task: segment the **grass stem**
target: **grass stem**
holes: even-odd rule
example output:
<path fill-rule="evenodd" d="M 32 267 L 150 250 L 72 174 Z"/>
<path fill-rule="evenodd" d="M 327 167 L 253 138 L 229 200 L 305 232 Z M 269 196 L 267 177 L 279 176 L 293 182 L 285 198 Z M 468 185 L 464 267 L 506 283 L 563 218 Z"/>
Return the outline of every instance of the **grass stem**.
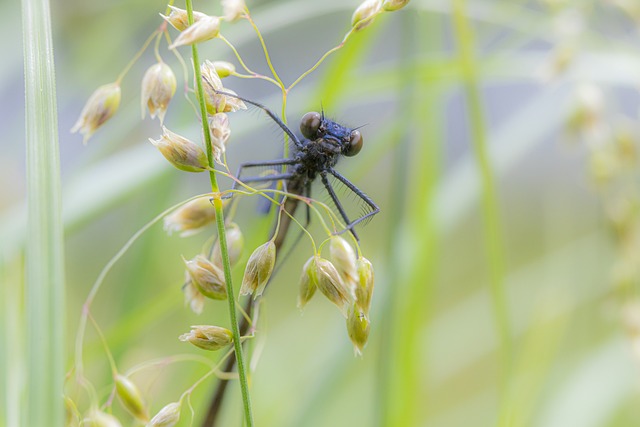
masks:
<path fill-rule="evenodd" d="M 214 195 L 213 199 L 216 216 L 216 222 L 219 238 L 220 248 L 223 265 L 224 274 L 228 292 L 228 304 L 230 320 L 234 341 L 234 347 L 238 366 L 238 370 L 246 427 L 253 427 L 253 421 L 246 369 L 246 363 L 244 359 L 242 344 L 240 339 L 241 335 L 237 319 L 235 303 L 235 294 L 233 289 L 231 269 L 229 258 L 224 221 L 223 206 L 215 172 L 209 171 L 212 191 Z M 193 62 L 195 73 L 197 96 L 199 101 L 201 121 L 206 148 L 208 163 L 211 169 L 215 167 L 212 152 L 212 145 L 210 132 L 208 126 L 207 116 L 198 51 L 196 44 L 192 44 Z M 193 9 L 192 0 L 186 0 L 186 5 L 189 25 L 193 24 Z"/>

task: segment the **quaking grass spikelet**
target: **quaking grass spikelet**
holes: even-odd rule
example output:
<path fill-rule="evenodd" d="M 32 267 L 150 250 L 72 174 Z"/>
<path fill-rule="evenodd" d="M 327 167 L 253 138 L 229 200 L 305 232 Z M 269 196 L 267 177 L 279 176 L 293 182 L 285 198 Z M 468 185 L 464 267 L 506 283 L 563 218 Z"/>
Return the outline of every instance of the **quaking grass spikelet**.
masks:
<path fill-rule="evenodd" d="M 353 345 L 356 355 L 362 355 L 362 351 L 368 340 L 370 329 L 370 322 L 366 313 L 360 309 L 355 304 L 350 307 L 347 319 L 347 329 L 349 337 Z"/>
<path fill-rule="evenodd" d="M 80 116 L 71 130 L 72 133 L 79 132 L 83 135 L 83 142 L 85 145 L 95 131 L 100 127 L 115 114 L 119 107 L 121 96 L 120 84 L 116 82 L 101 86 L 94 92 L 88 100 L 83 109 Z"/>
<path fill-rule="evenodd" d="M 147 108 L 151 117 L 154 118 L 158 116 L 162 125 L 168 105 L 176 91 L 176 79 L 174 74 L 170 67 L 163 62 L 158 62 L 149 68 L 144 75 L 142 82 L 141 103 L 143 119 Z"/>
<path fill-rule="evenodd" d="M 87 417 L 83 420 L 84 424 L 93 427 L 122 427 L 122 425 L 118 419 L 111 414 L 101 411 L 97 409 L 93 409 Z"/>
<path fill-rule="evenodd" d="M 149 422 L 146 427 L 171 427 L 175 426 L 178 422 L 180 418 L 181 402 L 173 402 L 164 406 Z"/>
<path fill-rule="evenodd" d="M 313 265 L 309 270 L 311 280 L 326 297 L 339 308 L 342 314 L 347 318 L 347 312 L 349 305 L 354 301 L 353 291 L 351 287 L 343 281 L 335 266 L 329 261 L 318 256 L 314 256 Z"/>
<path fill-rule="evenodd" d="M 227 242 L 229 260 L 231 265 L 234 266 L 238 261 L 243 253 L 244 245 L 244 237 L 240 228 L 236 223 L 231 223 L 226 226 L 225 231 Z M 222 265 L 222 258 L 219 240 L 217 240 L 213 248 L 212 257 L 213 262 L 217 265 Z"/>
<path fill-rule="evenodd" d="M 189 342 L 199 348 L 210 351 L 215 351 L 227 346 L 233 342 L 233 335 L 231 331 L 223 327 L 207 325 L 199 325 L 195 326 L 191 326 L 191 331 L 180 336 L 178 340 L 185 342 Z"/>
<path fill-rule="evenodd" d="M 215 210 L 210 200 L 210 196 L 204 196 L 186 203 L 169 215 L 164 218 L 164 229 L 169 234 L 176 232 L 180 233 L 181 238 L 193 235 L 200 232 L 209 224 L 215 221 Z"/>
<path fill-rule="evenodd" d="M 194 44 L 195 43 L 200 43 L 214 38 L 219 35 L 220 27 L 220 20 L 218 17 L 210 16 L 201 17 L 201 18 L 192 25 L 184 29 L 169 48 L 174 49 L 181 46 Z"/>
<path fill-rule="evenodd" d="M 171 11 L 169 15 L 167 16 L 160 14 L 161 17 L 176 29 L 179 31 L 183 31 L 189 26 L 188 21 L 188 15 L 186 10 L 175 7 L 175 6 L 170 5 L 168 6 Z M 197 22 L 202 19 L 207 17 L 208 15 L 197 11 L 193 11 L 194 22 Z"/>
<path fill-rule="evenodd" d="M 200 146 L 185 138 L 169 130 L 163 126 L 163 134 L 161 138 L 157 140 L 149 139 L 149 140 L 173 166 L 183 171 L 192 172 L 202 172 L 208 169 L 208 163 L 206 155 Z"/>
<path fill-rule="evenodd" d="M 250 257 L 247 263 L 240 292 L 240 295 L 244 295 L 253 294 L 254 298 L 260 296 L 268 282 L 275 266 L 276 254 L 276 248 L 274 242 L 270 240 L 256 249 Z"/>
<path fill-rule="evenodd" d="M 149 419 L 148 410 L 140 392 L 137 386 L 128 378 L 120 374 L 116 374 L 114 378 L 116 393 L 121 402 L 128 412 L 141 422 L 146 423 Z"/>
<path fill-rule="evenodd" d="M 219 300 L 223 300 L 227 298 L 227 290 L 224 275 L 221 269 L 210 261 L 203 255 L 197 255 L 194 259 L 185 261 L 186 268 L 192 282 L 202 294 L 209 298 Z"/>

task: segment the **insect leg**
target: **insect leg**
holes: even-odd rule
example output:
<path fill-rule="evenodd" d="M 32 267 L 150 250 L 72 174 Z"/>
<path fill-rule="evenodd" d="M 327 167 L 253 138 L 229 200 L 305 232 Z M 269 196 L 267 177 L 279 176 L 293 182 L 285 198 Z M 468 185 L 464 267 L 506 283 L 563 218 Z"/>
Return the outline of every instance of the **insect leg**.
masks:
<path fill-rule="evenodd" d="M 261 104 L 242 97 L 237 95 L 213 89 L 215 92 L 222 95 L 239 99 L 246 103 L 253 105 L 263 110 L 291 139 L 298 148 L 302 147 L 302 143 L 283 121 L 276 115 L 272 112 L 265 106 Z"/>
<path fill-rule="evenodd" d="M 361 199 L 371 208 L 371 212 L 369 212 L 361 217 L 350 223 L 349 223 L 347 228 L 351 228 L 355 225 L 372 216 L 378 213 L 380 209 L 375 202 L 359 189 L 346 178 L 338 172 L 332 168 L 329 168 L 328 171 L 337 179 L 341 182 Z"/>
<path fill-rule="evenodd" d="M 349 219 L 346 213 L 327 177 L 326 171 L 320 172 L 322 182 L 329 194 L 340 214 L 345 222 L 347 228 L 353 235 L 357 240 L 360 240 L 353 228 L 353 224 Z"/>
<path fill-rule="evenodd" d="M 266 179 L 261 179 L 267 177 L 265 176 L 242 178 L 241 177 L 243 170 L 255 167 L 278 166 L 285 166 L 297 163 L 296 159 L 278 159 L 274 160 L 261 162 L 250 162 L 242 163 L 238 168 L 235 176 L 237 180 L 244 182 L 255 182 L 284 179 L 289 179 L 291 174 L 288 173 L 276 175 L 271 175 Z M 233 181 L 232 190 L 237 189 L 239 185 L 238 181 Z"/>

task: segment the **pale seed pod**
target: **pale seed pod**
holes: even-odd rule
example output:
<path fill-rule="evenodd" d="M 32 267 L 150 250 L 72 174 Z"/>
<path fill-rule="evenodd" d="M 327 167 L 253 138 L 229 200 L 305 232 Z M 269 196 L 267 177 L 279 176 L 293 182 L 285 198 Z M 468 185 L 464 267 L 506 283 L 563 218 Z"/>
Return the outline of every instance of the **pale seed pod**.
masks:
<path fill-rule="evenodd" d="M 109 414 L 96 409 L 92 410 L 88 417 L 85 418 L 82 423 L 83 426 L 96 427 L 122 427 L 122 425 L 116 417 L 110 414 Z"/>
<path fill-rule="evenodd" d="M 145 109 L 148 108 L 152 118 L 158 116 L 162 125 L 168 105 L 174 94 L 176 89 L 176 79 L 174 74 L 170 67 L 163 62 L 158 62 L 149 68 L 144 75 L 142 82 L 141 103 L 143 119 L 145 115 Z"/>
<path fill-rule="evenodd" d="M 235 265 L 241 256 L 244 248 L 244 238 L 240 228 L 236 223 L 231 223 L 226 227 L 225 232 L 229 259 L 231 266 Z M 214 246 L 212 254 L 212 259 L 216 265 L 223 265 L 219 240 L 218 240 Z"/>
<path fill-rule="evenodd" d="M 370 322 L 368 316 L 362 311 L 358 309 L 356 305 L 352 305 L 349 311 L 349 314 L 347 318 L 347 329 L 349 337 L 354 347 L 354 351 L 356 355 L 362 355 L 362 351 L 368 340 L 370 329 Z"/>
<path fill-rule="evenodd" d="M 229 22 L 235 21 L 241 18 L 244 14 L 245 8 L 245 4 L 244 0 L 221 0 L 223 11 L 224 19 Z"/>
<path fill-rule="evenodd" d="M 212 138 L 218 140 L 222 147 L 226 146 L 226 144 L 230 136 L 231 132 L 229 124 L 229 120 L 227 114 L 223 113 L 217 113 L 209 117 L 209 127 L 211 134 Z"/>
<path fill-rule="evenodd" d="M 240 295 L 244 295 L 253 294 L 255 299 L 263 293 L 264 289 L 268 282 L 274 268 L 276 257 L 276 248 L 273 241 L 270 241 L 258 247 L 251 255 L 246 266 L 240 291 Z"/>
<path fill-rule="evenodd" d="M 386 11 L 393 12 L 391 11 L 396 11 L 406 6 L 409 2 L 409 0 L 383 0 L 382 8 Z"/>
<path fill-rule="evenodd" d="M 149 141 L 162 153 L 165 158 L 177 168 L 184 171 L 193 172 L 202 172 L 208 168 L 208 161 L 205 153 L 200 146 L 185 138 L 169 130 L 163 126 L 163 135 L 158 141 L 149 138 Z"/>
<path fill-rule="evenodd" d="M 341 310 L 342 314 L 346 317 L 348 308 L 353 302 L 354 298 L 353 293 L 353 289 L 344 283 L 334 265 L 329 261 L 318 256 L 316 256 L 314 261 L 315 265 L 315 269 L 311 269 L 311 280 L 315 282 L 319 290 L 332 302 Z"/>
<path fill-rule="evenodd" d="M 222 154 L 226 151 L 226 144 L 231 132 L 228 117 L 225 113 L 217 113 L 209 117 L 208 121 L 213 153 L 214 159 L 220 164 L 222 164 L 221 159 Z"/>
<path fill-rule="evenodd" d="M 175 232 L 179 232 L 181 237 L 185 237 L 193 235 L 203 230 L 205 226 L 215 221 L 215 209 L 210 200 L 210 196 L 195 199 L 188 202 L 164 218 L 164 229 L 169 235 Z"/>
<path fill-rule="evenodd" d="M 188 15 L 186 10 L 182 9 L 170 5 L 168 6 L 171 10 L 169 16 L 167 16 L 160 14 L 161 17 L 176 29 L 179 31 L 183 31 L 189 26 L 188 21 Z M 201 12 L 193 11 L 193 15 L 194 23 L 209 16 Z"/>
<path fill-rule="evenodd" d="M 222 112 L 235 112 L 239 110 L 246 110 L 247 108 L 245 104 L 241 99 L 231 96 L 225 96 L 225 105 Z M 231 89 L 223 88 L 222 91 L 233 95 L 237 95 L 237 93 Z"/>
<path fill-rule="evenodd" d="M 330 259 L 340 274 L 345 283 L 355 282 L 357 277 L 356 274 L 356 257 L 355 252 L 352 247 L 345 239 L 339 236 L 333 236 L 330 240 Z"/>
<path fill-rule="evenodd" d="M 163 407 L 149 422 L 146 427 L 171 427 L 175 426 L 179 422 L 180 416 L 181 402 L 172 402 Z"/>
<path fill-rule="evenodd" d="M 201 66 L 201 75 L 203 87 L 204 97 L 206 107 L 208 115 L 214 115 L 220 112 L 224 112 L 227 100 L 227 97 L 218 93 L 218 92 L 223 90 L 222 82 L 217 72 L 213 62 L 206 60 Z"/>
<path fill-rule="evenodd" d="M 197 255 L 194 259 L 185 261 L 186 268 L 192 282 L 203 295 L 211 299 L 222 300 L 227 298 L 227 289 L 224 275 L 220 268 L 215 265 L 203 255 Z"/>
<path fill-rule="evenodd" d="M 192 282 L 188 272 L 185 271 L 186 279 L 183 289 L 182 287 L 185 299 L 185 304 L 189 306 L 192 311 L 197 314 L 201 314 L 204 308 L 205 299 L 206 297 L 201 293 L 196 285 Z"/>
<path fill-rule="evenodd" d="M 374 273 L 372 265 L 370 261 L 363 257 L 359 257 L 356 263 L 357 278 L 355 289 L 356 306 L 362 311 L 367 314 L 369 313 L 374 286 Z"/>
<path fill-rule="evenodd" d="M 229 76 L 235 73 L 236 70 L 234 65 L 232 63 L 225 61 L 215 61 L 214 60 L 213 65 L 217 73 L 220 78 L 224 78 Z"/>
<path fill-rule="evenodd" d="M 204 16 L 192 25 L 183 30 L 175 40 L 169 47 L 169 49 L 175 49 L 176 47 L 198 43 L 209 40 L 218 36 L 220 28 L 220 20 L 218 17 L 210 16 Z"/>
<path fill-rule="evenodd" d="M 69 397 L 65 395 L 64 397 L 65 409 L 66 426 L 70 427 L 79 425 L 81 416 L 74 401 Z"/>
<path fill-rule="evenodd" d="M 121 91 L 119 83 L 111 83 L 101 86 L 95 90 L 84 106 L 80 116 L 71 130 L 72 133 L 80 132 L 83 136 L 83 144 L 86 144 L 88 140 L 98 128 L 114 115 L 119 106 L 121 95 Z"/>
<path fill-rule="evenodd" d="M 298 299 L 297 304 L 298 309 L 302 310 L 307 303 L 313 296 L 317 288 L 316 282 L 312 278 L 312 270 L 315 269 L 315 256 L 311 256 L 303 266 L 302 273 L 300 278 Z"/>
<path fill-rule="evenodd" d="M 204 350 L 214 351 L 222 348 L 232 343 L 233 341 L 233 335 L 231 331 L 225 328 L 217 326 L 201 325 L 194 326 L 191 326 L 192 330 L 188 333 L 184 334 L 179 337 L 179 341 L 188 342 Z"/>
<path fill-rule="evenodd" d="M 146 423 L 149 419 L 148 411 L 141 394 L 136 385 L 128 378 L 120 374 L 116 374 L 114 378 L 116 389 L 116 393 L 124 407 L 133 416 L 141 422 Z"/>
<path fill-rule="evenodd" d="M 357 31 L 361 30 L 373 22 L 373 17 L 380 11 L 381 7 L 381 0 L 365 0 L 355 11 L 352 17 L 352 26 Z"/>

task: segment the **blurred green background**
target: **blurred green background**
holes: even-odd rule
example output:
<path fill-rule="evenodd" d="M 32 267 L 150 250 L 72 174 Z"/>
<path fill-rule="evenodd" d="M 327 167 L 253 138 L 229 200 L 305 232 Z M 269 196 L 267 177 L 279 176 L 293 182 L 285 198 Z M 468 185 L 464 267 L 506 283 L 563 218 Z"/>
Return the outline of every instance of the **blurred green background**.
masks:
<path fill-rule="evenodd" d="M 366 146 L 357 157 L 342 160 L 338 169 L 380 205 L 381 213 L 359 231 L 364 255 L 373 262 L 376 274 L 369 343 L 362 358 L 354 357 L 342 317 L 332 305 L 316 295 L 302 314 L 296 309 L 298 277 L 311 249 L 304 240 L 273 281 L 263 304 L 252 360 L 251 392 L 257 426 L 636 426 L 639 422 L 640 302 L 638 295 L 640 236 L 638 170 L 640 55 L 640 5 L 634 0 L 459 1 L 413 0 L 405 10 L 381 15 L 291 92 L 286 115 L 293 128 L 304 112 L 322 107 L 331 118 L 362 129 Z M 136 230 L 172 204 L 210 190 L 205 174 L 184 174 L 171 167 L 147 140 L 161 135 L 158 121 L 140 120 L 140 82 L 146 68 L 155 62 L 149 49 L 123 81 L 121 110 L 84 146 L 80 135 L 69 133 L 87 98 L 97 86 L 113 81 L 160 21 L 166 3 L 158 1 L 60 1 L 52 4 L 60 136 L 67 279 L 67 332 L 69 361 L 83 301 L 100 270 Z M 176 339 L 193 324 L 229 325 L 225 304 L 208 301 L 202 316 L 195 315 L 182 303 L 183 257 L 194 257 L 214 230 L 188 238 L 166 235 L 159 223 L 136 242 L 107 278 L 92 308 L 122 372 L 147 360 L 184 353 L 203 354 Z M 0 3 L 0 24 L 3 65 L 0 69 L 0 145 L 0 231 L 3 298 L 0 420 L 6 426 L 14 419 L 21 354 L 20 328 L 25 199 L 23 70 L 18 2 Z M 292 82 L 347 33 L 357 1 L 262 1 L 247 1 L 284 83 Z M 232 134 L 226 154 L 232 171 L 242 161 L 279 158 L 282 146 L 279 130 L 258 110 L 230 114 Z M 135 376 L 154 412 L 175 399 L 207 370 L 203 364 L 184 362 L 147 370 Z M 200 126 L 181 92 L 185 75 L 164 44 L 160 53 L 176 72 L 179 88 L 164 121 L 169 128 L 197 141 Z M 259 43 L 247 21 L 223 25 L 222 30 L 252 69 L 269 74 Z M 257 215 L 254 200 L 242 200 L 236 220 L 246 237 L 244 259 L 267 238 L 272 219 Z M 110 391 L 110 370 L 96 334 L 89 326 L 85 350 L 87 373 L 104 401 Z M 263 81 L 228 78 L 224 86 L 280 112 L 280 92 Z M 200 45 L 200 58 L 236 62 L 230 50 L 218 39 Z M 240 390 L 233 386 L 223 416 L 228 425 L 240 425 Z M 196 426 L 203 415 L 214 381 L 206 382 L 193 395 Z M 219 15 L 218 1 L 195 1 L 195 9 Z M 89 402 L 72 384 L 68 390 L 83 411 Z M 190 413 L 185 407 L 180 425 L 190 425 Z M 238 290 L 243 262 L 234 271 Z M 114 413 L 128 420 L 117 402 Z"/>

